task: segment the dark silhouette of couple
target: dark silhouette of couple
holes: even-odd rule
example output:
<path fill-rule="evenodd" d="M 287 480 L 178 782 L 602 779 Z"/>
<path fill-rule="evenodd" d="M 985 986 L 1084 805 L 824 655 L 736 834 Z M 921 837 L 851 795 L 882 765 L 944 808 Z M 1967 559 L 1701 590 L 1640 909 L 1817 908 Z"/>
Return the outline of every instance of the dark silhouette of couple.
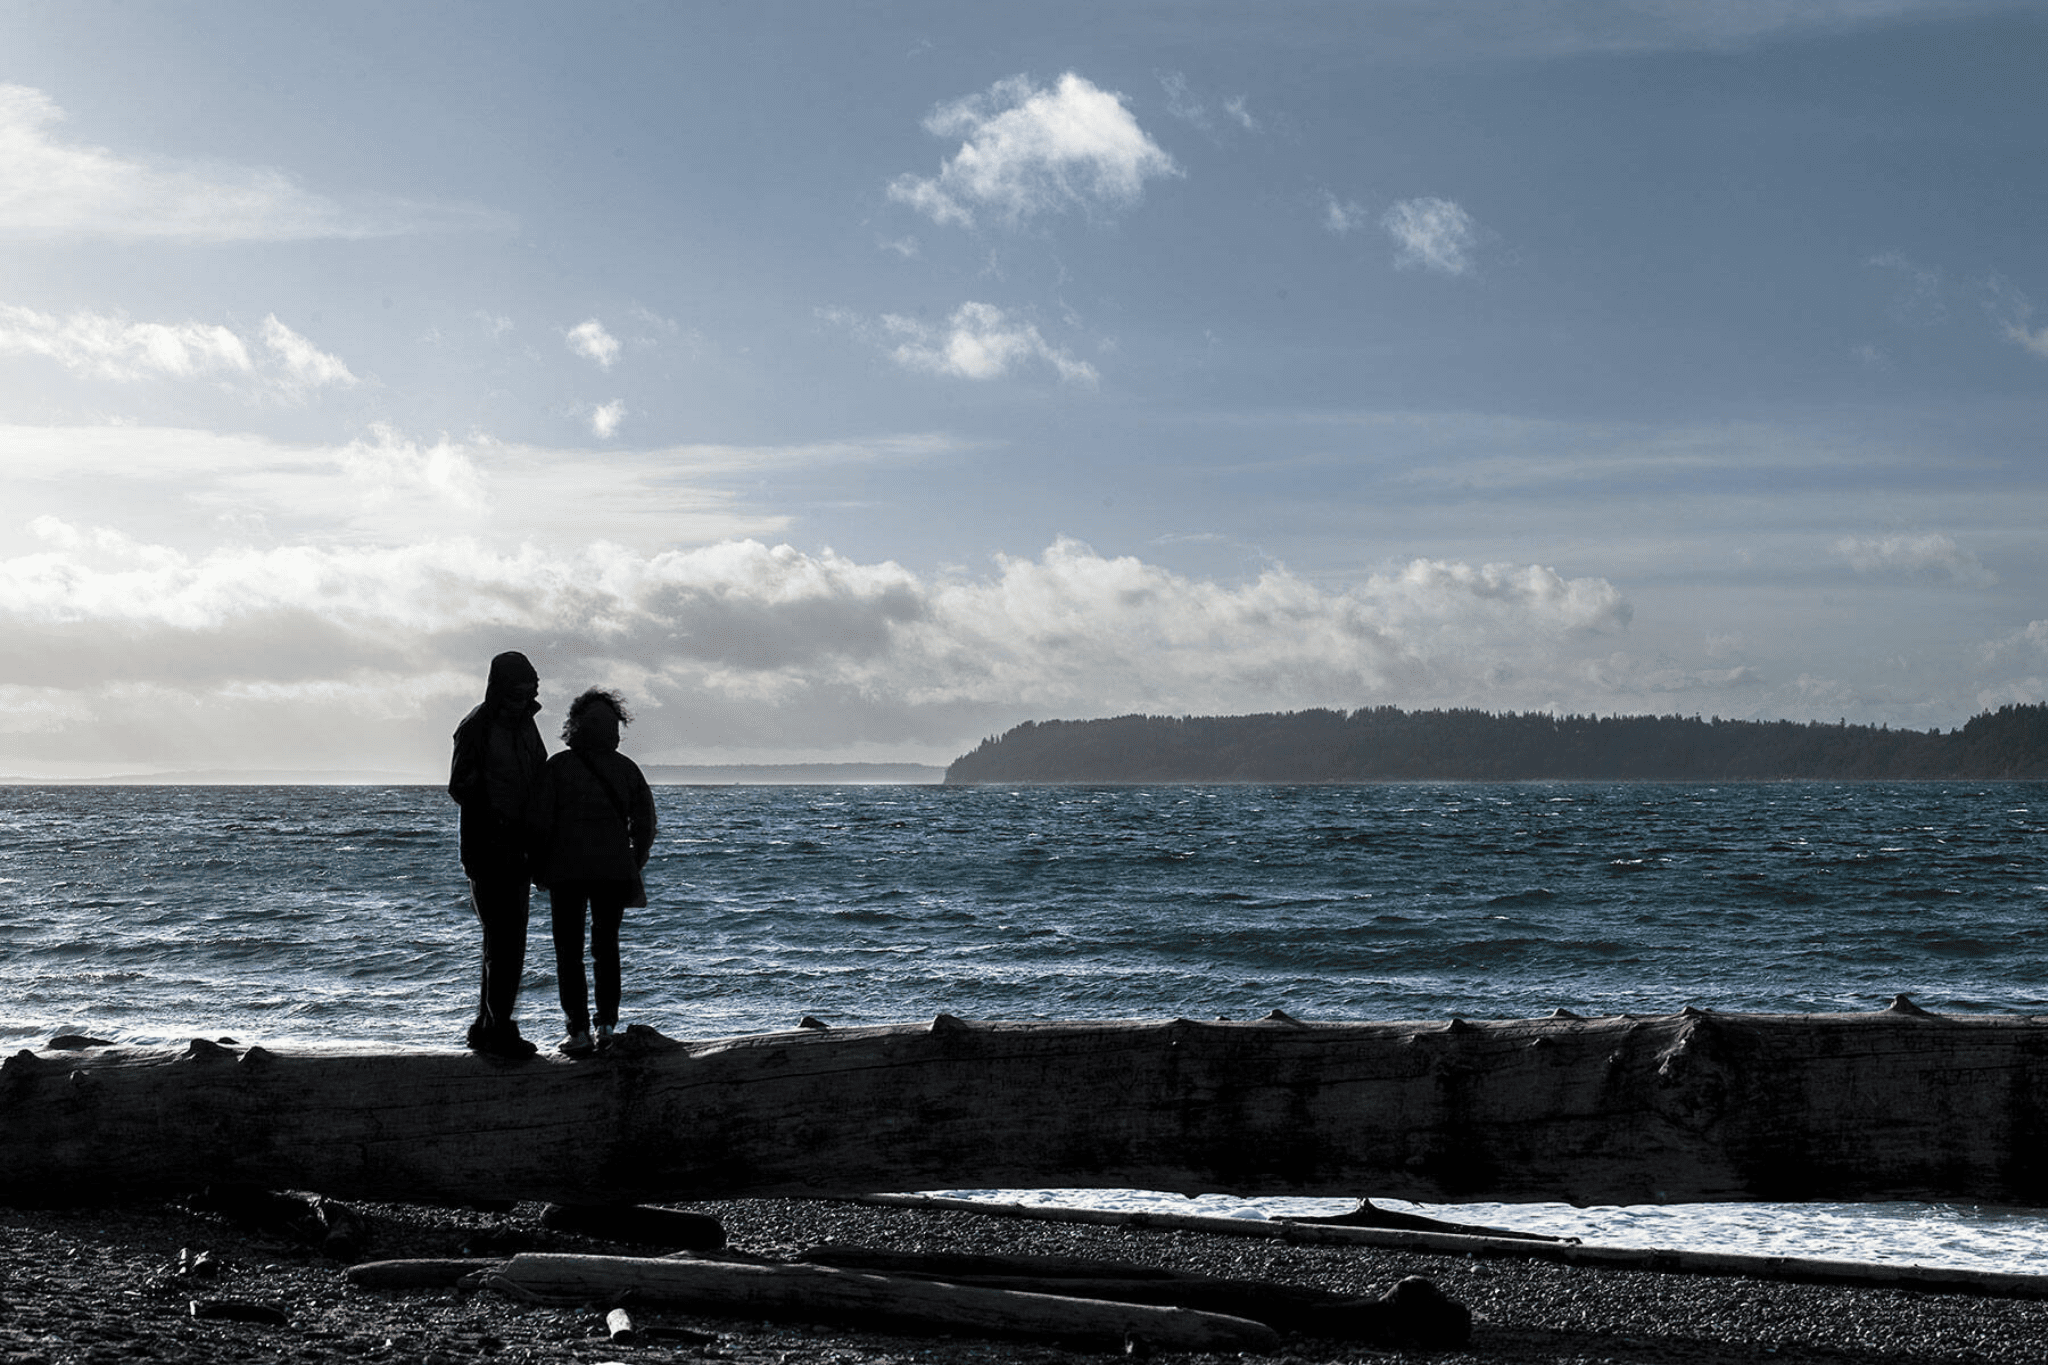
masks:
<path fill-rule="evenodd" d="M 449 792 L 460 808 L 460 857 L 482 933 L 481 1000 L 466 1041 L 477 1052 L 514 1059 L 533 1056 L 538 1048 L 518 1032 L 515 1014 L 526 952 L 531 886 L 542 886 L 549 894 L 560 1000 L 567 1026 L 561 1050 L 577 1056 L 607 1045 L 618 1026 L 621 991 L 619 936 L 625 908 L 647 905 L 643 874 L 657 826 L 651 791 L 638 765 L 618 751 L 621 728 L 632 720 L 618 693 L 591 687 L 570 703 L 561 736 L 567 747 L 550 758 L 533 718 L 540 711 L 538 674 L 523 653 L 505 652 L 492 659 L 484 699 L 455 730 Z M 586 922 L 596 993 L 594 1016 L 586 983 L 584 946 Z"/>

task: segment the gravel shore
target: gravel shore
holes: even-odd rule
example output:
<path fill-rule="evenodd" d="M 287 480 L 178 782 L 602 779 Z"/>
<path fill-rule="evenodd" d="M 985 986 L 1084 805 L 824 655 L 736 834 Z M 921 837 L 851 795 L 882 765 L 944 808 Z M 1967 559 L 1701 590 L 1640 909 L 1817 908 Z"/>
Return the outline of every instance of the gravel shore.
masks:
<path fill-rule="evenodd" d="M 623 1346 L 606 1337 L 602 1305 L 547 1308 L 483 1290 L 368 1291 L 346 1283 L 349 1260 L 507 1254 L 528 1249 L 651 1255 L 650 1251 L 543 1229 L 537 1204 L 496 1212 L 407 1205 L 357 1204 L 364 1227 L 354 1254 L 337 1260 L 280 1231 L 256 1231 L 175 1203 L 58 1211 L 0 1210 L 0 1365 L 189 1361 L 226 1365 L 360 1361 L 383 1365 L 579 1365 L 722 1361 L 743 1365 L 884 1365 L 947 1362 L 1030 1365 L 1106 1358 L 1060 1347 L 953 1337 L 908 1337 L 822 1325 L 720 1318 L 645 1308 L 633 1310 L 639 1326 L 671 1329 L 658 1340 Z M 1314 1247 L 1193 1232 L 1035 1222 L 966 1213 L 785 1200 L 742 1200 L 688 1206 L 721 1219 L 735 1250 L 781 1258 L 826 1241 L 902 1250 L 1053 1254 L 1120 1260 L 1376 1295 L 1404 1276 L 1424 1276 L 1476 1314 L 1472 1346 L 1459 1352 L 1398 1352 L 1295 1339 L 1271 1362 L 1431 1361 L 1444 1365 L 1579 1365 L 1592 1362 L 1723 1365 L 1745 1362 L 2039 1362 L 2048 1358 L 2048 1301 L 1803 1285 L 1345 1247 Z M 195 1318 L 191 1305 L 217 1299 L 281 1309 L 283 1324 Z"/>

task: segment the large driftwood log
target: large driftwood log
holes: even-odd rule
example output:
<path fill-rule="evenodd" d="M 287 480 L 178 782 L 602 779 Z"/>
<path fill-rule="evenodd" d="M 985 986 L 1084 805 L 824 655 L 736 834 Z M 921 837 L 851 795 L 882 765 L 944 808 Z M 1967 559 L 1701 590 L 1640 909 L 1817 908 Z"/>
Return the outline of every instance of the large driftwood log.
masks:
<path fill-rule="evenodd" d="M 1875 1014 L 1778 1016 L 1712 1014 L 1445 1024 L 1226 1022 L 963 1023 L 797 1031 L 686 1045 L 635 1029 L 604 1057 L 507 1062 L 456 1051 L 294 1046 L 20 1052 L 0 1065 L 0 1202 L 26 1203 L 170 1192 L 236 1181 L 364 1198 L 520 1198 L 584 1204 L 752 1195 L 847 1195 L 879 1190 L 1058 1186 L 1618 1204 L 1710 1200 L 1936 1199 L 2048 1206 L 2048 1018 L 1928 1015 L 1903 1002 Z"/>

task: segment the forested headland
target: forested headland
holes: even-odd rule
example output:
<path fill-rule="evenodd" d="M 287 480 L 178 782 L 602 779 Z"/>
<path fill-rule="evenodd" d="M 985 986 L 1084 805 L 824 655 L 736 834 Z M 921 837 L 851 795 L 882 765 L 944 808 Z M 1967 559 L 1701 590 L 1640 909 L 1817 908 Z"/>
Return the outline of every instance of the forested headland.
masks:
<path fill-rule="evenodd" d="M 946 771 L 946 784 L 1188 782 L 1321 783 L 1415 780 L 1627 780 L 1676 781 L 2048 779 L 2048 704 L 2007 705 L 1945 732 L 1834 723 L 1708 719 L 1678 716 L 1593 716 L 1487 712 L 1465 709 L 1409 712 L 1393 707 L 1212 717 L 1127 716 L 1094 720 L 1026 722 L 954 761 Z"/>

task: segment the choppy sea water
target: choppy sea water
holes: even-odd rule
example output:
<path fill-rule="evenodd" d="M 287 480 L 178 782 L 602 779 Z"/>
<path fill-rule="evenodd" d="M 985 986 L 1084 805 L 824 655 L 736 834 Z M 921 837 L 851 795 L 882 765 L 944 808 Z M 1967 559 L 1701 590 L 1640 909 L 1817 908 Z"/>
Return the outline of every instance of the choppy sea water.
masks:
<path fill-rule="evenodd" d="M 806 1012 L 838 1025 L 929 1018 L 1259 1017 L 1275 1007 L 1307 1019 L 1427 1019 L 1668 1012 L 1678 1009 L 1833 1011 L 1877 1008 L 1902 991 L 1933 1011 L 2048 1012 L 2048 788 L 2030 784 L 1403 784 L 1349 787 L 934 788 L 661 788 L 650 906 L 626 922 L 626 1017 L 691 1039 L 790 1027 Z M 308 1038 L 457 1043 L 474 1008 L 475 932 L 454 850 L 454 807 L 434 787 L 0 787 L 0 1046 L 19 1047 L 72 1031 L 137 1043 L 229 1034 L 245 1041 Z M 1671 1206 L 1615 1210 L 1460 1205 L 1445 1217 L 1579 1235 L 1589 1241 L 2048 1269 L 2048 1223 L 2032 1212 L 1935 1206 Z M 1033 1199 L 1258 1215 L 1347 1208 L 1341 1201 L 1230 1201 L 1100 1192 L 1033 1192 Z M 541 1037 L 555 1025 L 544 903 L 537 907 L 524 995 L 527 1032 Z"/>

